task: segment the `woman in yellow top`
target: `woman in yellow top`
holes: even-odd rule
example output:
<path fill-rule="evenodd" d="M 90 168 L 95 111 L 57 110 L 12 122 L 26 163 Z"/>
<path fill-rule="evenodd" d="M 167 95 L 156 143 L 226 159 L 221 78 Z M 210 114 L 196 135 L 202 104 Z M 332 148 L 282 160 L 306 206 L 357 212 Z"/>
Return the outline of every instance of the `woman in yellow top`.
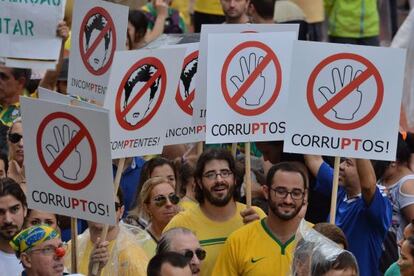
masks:
<path fill-rule="evenodd" d="M 144 182 L 140 195 L 139 205 L 129 211 L 126 222 L 133 225 L 139 225 L 139 219 L 145 219 L 148 223 L 146 230 L 152 239 L 147 240 L 142 246 L 149 257 L 154 256 L 157 243 L 161 236 L 163 230 L 172 218 L 178 213 L 179 209 L 178 205 L 179 198 L 175 193 L 174 187 L 166 178 L 160 177 L 149 178 L 145 183 Z"/>
<path fill-rule="evenodd" d="M 224 23 L 225 19 L 220 0 L 191 0 L 195 2 L 194 3 L 194 13 L 193 17 L 194 25 L 194 32 L 199 33 L 201 30 L 201 24 L 219 24 Z"/>

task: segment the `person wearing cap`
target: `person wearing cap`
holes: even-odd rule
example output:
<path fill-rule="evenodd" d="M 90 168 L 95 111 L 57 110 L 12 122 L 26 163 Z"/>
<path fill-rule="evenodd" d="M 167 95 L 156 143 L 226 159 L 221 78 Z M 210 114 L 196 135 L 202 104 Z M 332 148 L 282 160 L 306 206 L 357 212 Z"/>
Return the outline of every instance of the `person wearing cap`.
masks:
<path fill-rule="evenodd" d="M 37 225 L 25 229 L 15 236 L 10 243 L 10 246 L 14 249 L 16 256 L 20 259 L 24 269 L 21 275 L 24 276 L 49 276 L 68 275 L 64 271 L 64 257 L 66 253 L 66 246 L 63 244 L 59 234 L 55 229 L 47 225 Z M 90 257 L 92 263 L 99 262 L 99 269 L 98 276 L 108 260 L 108 252 L 106 248 L 107 243 L 100 243 L 92 253 Z M 88 275 L 92 275 L 92 267 L 90 266 Z"/>

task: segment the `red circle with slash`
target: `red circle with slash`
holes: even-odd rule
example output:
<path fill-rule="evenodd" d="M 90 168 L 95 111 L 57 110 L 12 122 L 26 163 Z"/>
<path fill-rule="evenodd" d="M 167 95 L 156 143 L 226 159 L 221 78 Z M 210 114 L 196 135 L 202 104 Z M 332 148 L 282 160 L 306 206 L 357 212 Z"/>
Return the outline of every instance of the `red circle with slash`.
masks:
<path fill-rule="evenodd" d="M 221 75 L 221 84 L 222 92 L 226 101 L 232 109 L 241 114 L 247 116 L 254 116 L 262 114 L 272 106 L 276 100 L 281 90 L 282 76 L 282 72 L 280 62 L 270 47 L 258 41 L 248 41 L 240 44 L 234 48 L 226 59 L 224 63 Z M 259 63 L 255 69 L 244 82 L 236 93 L 231 97 L 227 85 L 227 76 L 230 63 L 234 60 L 234 58 L 238 53 L 247 48 L 258 48 L 264 51 L 266 54 L 261 63 Z M 255 109 L 247 109 L 236 104 L 248 89 L 270 63 L 272 63 L 275 68 L 276 76 L 276 84 L 271 96 L 267 102 Z"/>
<path fill-rule="evenodd" d="M 339 53 L 328 57 L 320 62 L 312 72 L 307 83 L 307 101 L 312 112 L 320 122 L 331 128 L 339 130 L 352 130 L 363 126 L 372 120 L 379 110 L 382 104 L 384 93 L 384 85 L 380 74 L 374 64 L 367 59 L 359 55 L 351 53 Z M 314 88 L 317 77 L 324 68 L 330 64 L 339 60 L 345 60 L 343 59 L 356 61 L 362 64 L 366 67 L 366 70 L 359 75 L 351 82 L 346 86 L 341 89 L 338 93 L 323 105 L 318 107 L 315 102 L 314 95 Z M 377 87 L 377 94 L 375 102 L 369 113 L 362 118 L 354 122 L 346 123 L 340 123 L 333 121 L 325 116 L 325 114 L 339 103 L 355 89 L 365 81 L 371 77 L 374 77 Z"/>
<path fill-rule="evenodd" d="M 164 98 L 166 92 L 167 82 L 167 76 L 166 71 L 164 66 L 160 60 L 154 57 L 147 57 L 136 62 L 127 72 L 120 84 L 115 101 L 115 112 L 117 120 L 120 126 L 126 130 L 131 131 L 136 130 L 144 126 L 152 119 L 159 109 Z M 160 94 L 154 107 L 148 115 L 143 118 L 135 125 L 130 125 L 124 118 L 133 107 L 135 106 L 145 93 L 150 93 L 150 86 L 156 81 L 159 76 L 161 81 Z M 150 65 L 154 66 L 157 70 L 139 91 L 126 107 L 122 110 L 122 103 L 121 99 L 124 92 L 124 87 L 126 83 L 134 72 L 138 69 L 144 65 Z"/>
<path fill-rule="evenodd" d="M 39 126 L 39 131 L 38 129 L 36 140 L 38 156 L 41 164 L 46 173 L 56 184 L 65 189 L 74 191 L 83 189 L 91 183 L 96 173 L 97 167 L 97 153 L 95 144 L 89 132 L 82 122 L 72 115 L 64 112 L 56 112 L 50 114 L 43 119 Z M 42 146 L 42 142 L 45 129 L 52 121 L 59 119 L 65 119 L 71 121 L 80 128 L 76 134 L 54 160 L 54 161 L 48 164 L 44 156 Z M 71 183 L 63 180 L 56 176 L 57 169 L 61 166 L 70 155 L 79 143 L 81 143 L 84 138 L 86 138 L 91 150 L 91 168 L 87 176 L 81 181 L 77 183 Z"/>
<path fill-rule="evenodd" d="M 112 63 L 115 52 L 116 46 L 116 31 L 114 23 L 110 15 L 106 10 L 101 7 L 94 7 L 86 14 L 82 22 L 79 34 L 79 46 L 81 58 L 87 70 L 92 74 L 98 76 L 106 73 L 110 67 Z M 88 61 L 90 57 L 96 49 L 100 43 L 106 43 L 103 41 L 105 36 L 109 32 L 111 32 L 112 46 L 110 50 L 110 55 L 108 60 L 102 68 L 95 70 Z M 90 45 L 89 49 L 85 50 L 84 45 L 84 33 L 85 27 L 91 17 L 98 14 L 105 18 L 107 23 L 96 38 Z"/>
<path fill-rule="evenodd" d="M 181 93 L 180 92 L 180 85 L 179 83 L 177 90 L 175 98 L 177 103 L 182 110 L 187 114 L 191 116 L 193 113 L 193 108 L 191 107 L 191 103 L 193 102 L 195 95 L 195 89 L 192 90 L 189 95 L 185 98 L 183 98 Z M 189 63 L 198 58 L 199 51 L 194 51 L 189 55 L 185 58 L 184 63 L 182 68 L 182 72 L 183 72 L 185 68 Z M 180 82 L 182 81 L 180 77 Z"/>

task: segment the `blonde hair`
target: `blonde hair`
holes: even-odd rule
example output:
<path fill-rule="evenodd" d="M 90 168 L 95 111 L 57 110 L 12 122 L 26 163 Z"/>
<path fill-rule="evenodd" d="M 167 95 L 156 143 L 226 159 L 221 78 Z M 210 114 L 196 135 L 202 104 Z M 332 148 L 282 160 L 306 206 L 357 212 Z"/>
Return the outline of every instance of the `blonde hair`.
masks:
<path fill-rule="evenodd" d="M 149 203 L 149 198 L 152 191 L 156 186 L 162 184 L 166 184 L 170 185 L 173 189 L 175 189 L 173 185 L 169 182 L 167 178 L 163 177 L 152 177 L 145 181 L 143 184 L 140 194 L 137 195 L 137 199 L 136 199 L 138 203 L 137 206 L 129 211 L 128 216 L 131 217 L 138 219 L 138 218 L 142 218 L 147 221 L 150 221 L 150 217 L 144 205 Z"/>

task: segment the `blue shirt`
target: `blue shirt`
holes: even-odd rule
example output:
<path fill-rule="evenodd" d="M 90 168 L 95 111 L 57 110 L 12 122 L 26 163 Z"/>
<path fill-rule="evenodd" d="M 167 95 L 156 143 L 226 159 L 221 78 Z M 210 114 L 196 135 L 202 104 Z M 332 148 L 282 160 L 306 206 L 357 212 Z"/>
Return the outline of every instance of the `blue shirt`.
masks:
<path fill-rule="evenodd" d="M 369 206 L 360 195 L 349 200 L 343 187 L 339 187 L 338 192 L 335 224 L 342 229 L 346 236 L 349 244 L 348 250 L 354 254 L 358 262 L 359 270 L 361 276 L 372 276 L 381 275 L 379 268 L 379 262 L 382 251 L 382 244 L 391 223 L 392 209 L 391 204 L 386 196 L 381 193 L 377 186 L 375 194 Z M 330 195 L 332 191 L 333 175 L 333 170 L 328 164 L 323 163 L 318 171 L 315 188 L 319 192 Z"/>
<path fill-rule="evenodd" d="M 123 194 L 124 200 L 125 211 L 123 217 L 126 217 L 128 211 L 133 206 L 131 206 L 135 200 L 136 196 L 137 188 L 139 183 L 141 171 L 142 167 L 145 162 L 145 160 L 139 157 L 133 157 L 132 161 L 130 165 L 123 173 L 120 182 L 120 188 Z M 117 168 L 114 164 L 113 166 L 113 173 L 115 177 Z"/>

